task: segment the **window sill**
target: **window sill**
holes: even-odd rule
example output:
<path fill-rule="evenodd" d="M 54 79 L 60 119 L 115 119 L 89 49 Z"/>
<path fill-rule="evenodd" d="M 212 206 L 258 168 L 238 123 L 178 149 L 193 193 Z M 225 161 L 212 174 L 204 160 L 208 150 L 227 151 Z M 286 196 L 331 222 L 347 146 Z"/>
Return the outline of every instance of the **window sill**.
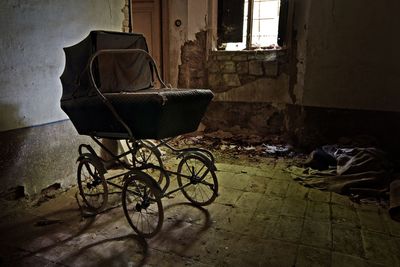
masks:
<path fill-rule="evenodd" d="M 278 58 L 280 58 L 286 55 L 288 49 L 286 48 L 278 48 L 280 49 L 258 50 L 240 50 L 236 51 L 226 50 L 214 50 L 210 52 L 210 56 L 212 57 L 216 57 L 222 60 L 227 57 L 240 59 L 241 58 L 248 60 L 274 61 L 278 61 Z"/>

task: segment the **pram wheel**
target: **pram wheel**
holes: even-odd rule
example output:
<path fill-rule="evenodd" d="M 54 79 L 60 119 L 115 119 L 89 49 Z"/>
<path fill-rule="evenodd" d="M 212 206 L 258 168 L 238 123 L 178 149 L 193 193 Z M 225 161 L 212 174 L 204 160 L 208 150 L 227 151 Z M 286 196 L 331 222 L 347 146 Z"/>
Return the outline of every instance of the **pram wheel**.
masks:
<path fill-rule="evenodd" d="M 82 158 L 79 162 L 77 174 L 78 184 L 80 194 L 83 200 L 86 205 L 90 210 L 98 212 L 102 210 L 106 206 L 108 199 L 108 190 L 107 183 L 102 172 L 99 170 L 99 166 L 96 167 L 97 164 L 93 162 L 90 158 Z"/>
<path fill-rule="evenodd" d="M 162 193 L 156 181 L 147 174 L 140 171 L 135 171 L 126 175 L 122 195 L 122 201 L 124 213 L 129 223 L 136 233 L 143 237 L 147 238 L 152 237 L 158 233 L 162 226 L 164 216 L 163 211 L 162 203 L 161 201 Z"/>
<path fill-rule="evenodd" d="M 135 167 L 138 167 L 139 169 L 144 166 L 149 165 L 150 167 L 146 168 L 140 170 L 146 173 L 151 177 L 157 180 L 161 187 L 164 175 L 162 171 L 160 171 L 164 169 L 163 164 L 161 157 L 161 153 L 154 143 L 148 140 L 143 140 L 138 146 L 135 155 Z M 156 166 L 160 168 L 151 167 L 151 166 L 152 165 Z"/>
<path fill-rule="evenodd" d="M 188 154 L 179 162 L 178 169 L 177 180 L 183 194 L 189 201 L 196 205 L 201 206 L 209 205 L 214 201 L 217 196 L 218 192 L 218 183 L 212 163 L 205 157 L 201 156 L 197 154 Z"/>

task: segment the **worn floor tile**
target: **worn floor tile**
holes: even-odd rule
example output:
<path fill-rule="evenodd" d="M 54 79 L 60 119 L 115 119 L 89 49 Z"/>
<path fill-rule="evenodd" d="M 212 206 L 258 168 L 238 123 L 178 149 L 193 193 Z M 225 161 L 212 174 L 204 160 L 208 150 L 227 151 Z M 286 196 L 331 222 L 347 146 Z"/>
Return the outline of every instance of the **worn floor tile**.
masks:
<path fill-rule="evenodd" d="M 323 248 L 328 249 L 332 249 L 332 233 L 331 224 L 328 222 L 321 222 L 310 220 L 305 220 L 303 230 L 301 236 L 301 243 L 311 246 Z"/>
<path fill-rule="evenodd" d="M 400 256 L 397 250 L 397 245 L 388 235 L 374 232 L 366 231 L 362 231 L 366 258 L 369 260 L 389 266 L 400 266 Z"/>
<path fill-rule="evenodd" d="M 147 266 L 200 266 L 333 266 L 399 266 L 400 244 L 400 223 L 391 220 L 386 210 L 376 205 L 354 204 L 345 196 L 303 187 L 296 182 L 283 170 L 289 160 L 272 158 L 264 161 L 254 162 L 223 163 L 217 164 L 220 189 L 218 199 L 207 207 L 193 207 L 180 191 L 163 200 L 164 214 L 163 228 L 154 238 L 146 240 L 138 238 L 128 223 L 118 202 L 119 194 L 114 195 L 116 207 L 93 217 L 82 218 L 75 197 L 76 187 L 37 207 L 31 206 L 25 207 L 22 215 L 18 209 L 0 215 L 0 267 L 7 259 L 14 260 L 5 266 Z M 43 218 L 61 220 L 59 224 L 37 227 L 34 223 Z M 166 164 L 176 169 L 176 161 L 172 160 Z"/>
<path fill-rule="evenodd" d="M 298 246 L 292 243 L 275 240 L 268 240 L 264 243 L 265 245 L 263 256 L 264 256 L 261 261 L 260 266 L 271 266 L 290 267 L 294 266 L 296 259 Z"/>
<path fill-rule="evenodd" d="M 331 262 L 331 251 L 329 250 L 320 249 L 306 246 L 299 246 L 298 254 L 295 267 L 323 267 L 330 266 Z"/>
<path fill-rule="evenodd" d="M 331 193 L 331 203 L 346 206 L 354 206 L 353 202 L 350 200 L 348 196 L 341 195 L 336 193 Z"/>
<path fill-rule="evenodd" d="M 271 178 L 269 178 L 258 176 L 253 176 L 249 177 L 250 182 L 245 189 L 244 187 L 244 191 L 261 193 L 261 194 L 265 193 L 267 187 L 269 182 L 271 181 Z"/>
<path fill-rule="evenodd" d="M 273 239 L 279 239 L 279 240 L 295 242 L 295 243 L 299 242 L 301 236 L 303 225 L 303 218 L 291 217 L 283 216 L 279 216 L 279 218 L 276 222 L 270 235 Z"/>
<path fill-rule="evenodd" d="M 307 206 L 307 201 L 305 200 L 296 199 L 286 198 L 284 201 L 281 211 L 281 215 L 291 216 L 296 217 L 304 217 Z"/>
<path fill-rule="evenodd" d="M 368 261 L 362 258 L 349 255 L 335 252 L 333 252 L 332 255 L 332 263 L 331 267 L 384 267 L 384 265 L 379 264 Z"/>
<path fill-rule="evenodd" d="M 289 182 L 288 181 L 272 180 L 268 183 L 265 193 L 266 195 L 282 197 L 285 197 L 289 186 Z"/>
<path fill-rule="evenodd" d="M 303 186 L 296 182 L 290 182 L 289 185 L 288 189 L 286 193 L 286 197 L 288 198 L 301 199 L 307 199 L 308 194 L 310 189 Z"/>
<path fill-rule="evenodd" d="M 274 196 L 263 196 L 258 203 L 256 210 L 256 214 L 257 213 L 272 215 L 280 215 L 283 204 L 284 199 L 280 197 Z"/>
<path fill-rule="evenodd" d="M 329 203 L 323 202 L 308 201 L 305 216 L 306 219 L 309 220 L 324 222 L 330 222 L 331 220 L 331 208 Z"/>
<path fill-rule="evenodd" d="M 357 210 L 357 213 L 360 220 L 360 224 L 362 229 L 368 231 L 373 231 L 381 233 L 387 233 L 389 232 L 384 223 L 382 223 L 384 219 L 383 218 L 380 213 L 381 212 L 376 212 L 368 210 Z"/>
<path fill-rule="evenodd" d="M 360 230 L 356 228 L 350 226 L 346 226 L 334 224 L 332 225 L 333 241 L 333 250 L 337 252 L 341 252 L 342 253 L 360 257 L 364 257 L 365 253 L 364 252 L 363 243 Z"/>
<path fill-rule="evenodd" d="M 309 191 L 307 198 L 310 200 L 318 202 L 325 202 L 329 203 L 331 198 L 331 193 L 326 191 L 316 190 L 318 189 L 312 189 L 312 187 Z"/>
<path fill-rule="evenodd" d="M 221 187 L 225 187 L 239 190 L 243 190 L 247 187 L 250 182 L 247 175 L 242 173 L 238 173 L 223 172 L 219 172 L 218 175 L 218 183 Z"/>
<path fill-rule="evenodd" d="M 357 215 L 356 211 L 353 207 L 349 206 L 345 206 L 333 204 L 331 205 L 332 213 L 332 222 L 337 224 L 353 226 L 356 227 L 360 225 L 359 219 Z"/>

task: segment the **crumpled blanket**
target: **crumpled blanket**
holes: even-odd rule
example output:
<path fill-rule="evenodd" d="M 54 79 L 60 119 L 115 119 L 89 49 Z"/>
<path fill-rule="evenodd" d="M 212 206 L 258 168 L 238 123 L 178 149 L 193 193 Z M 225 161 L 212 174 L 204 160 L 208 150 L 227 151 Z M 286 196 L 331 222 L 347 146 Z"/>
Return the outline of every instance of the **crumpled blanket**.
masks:
<path fill-rule="evenodd" d="M 287 171 L 291 173 L 294 178 L 304 185 L 322 190 L 326 190 L 354 197 L 360 199 L 373 197 L 378 199 L 389 198 L 390 203 L 389 212 L 394 220 L 400 220 L 400 179 L 395 179 L 391 162 L 383 151 L 373 147 L 363 148 L 342 148 L 335 145 L 331 145 L 322 147 L 313 151 L 302 167 L 294 166 L 287 167 Z"/>

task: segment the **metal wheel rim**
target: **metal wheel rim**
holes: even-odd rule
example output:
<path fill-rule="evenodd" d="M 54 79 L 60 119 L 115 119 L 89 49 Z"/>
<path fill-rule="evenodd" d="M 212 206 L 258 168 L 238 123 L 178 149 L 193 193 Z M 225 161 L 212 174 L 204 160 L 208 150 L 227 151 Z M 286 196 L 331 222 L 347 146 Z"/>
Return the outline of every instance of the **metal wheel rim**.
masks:
<path fill-rule="evenodd" d="M 177 179 L 180 188 L 185 185 L 190 181 L 182 175 L 189 176 L 195 175 L 200 178 L 204 175 L 206 176 L 202 179 L 200 179 L 198 183 L 189 185 L 181 189 L 182 192 L 187 199 L 195 205 L 204 206 L 211 204 L 217 196 L 218 192 L 218 184 L 216 176 L 214 171 L 208 165 L 206 160 L 201 157 L 197 155 L 189 155 L 182 159 L 178 166 L 178 171 Z M 201 163 L 197 167 L 195 161 Z M 192 164 L 187 162 L 187 161 L 192 160 Z M 192 165 L 194 165 L 194 169 L 191 169 Z M 199 199 L 195 197 L 199 195 Z"/>
<path fill-rule="evenodd" d="M 84 159 L 79 163 L 77 176 L 78 178 L 78 185 L 80 194 L 85 204 L 89 209 L 97 211 L 101 211 L 106 205 L 108 200 L 108 189 L 107 184 L 103 175 L 101 174 L 90 160 Z M 98 181 L 94 182 L 97 178 Z"/>

